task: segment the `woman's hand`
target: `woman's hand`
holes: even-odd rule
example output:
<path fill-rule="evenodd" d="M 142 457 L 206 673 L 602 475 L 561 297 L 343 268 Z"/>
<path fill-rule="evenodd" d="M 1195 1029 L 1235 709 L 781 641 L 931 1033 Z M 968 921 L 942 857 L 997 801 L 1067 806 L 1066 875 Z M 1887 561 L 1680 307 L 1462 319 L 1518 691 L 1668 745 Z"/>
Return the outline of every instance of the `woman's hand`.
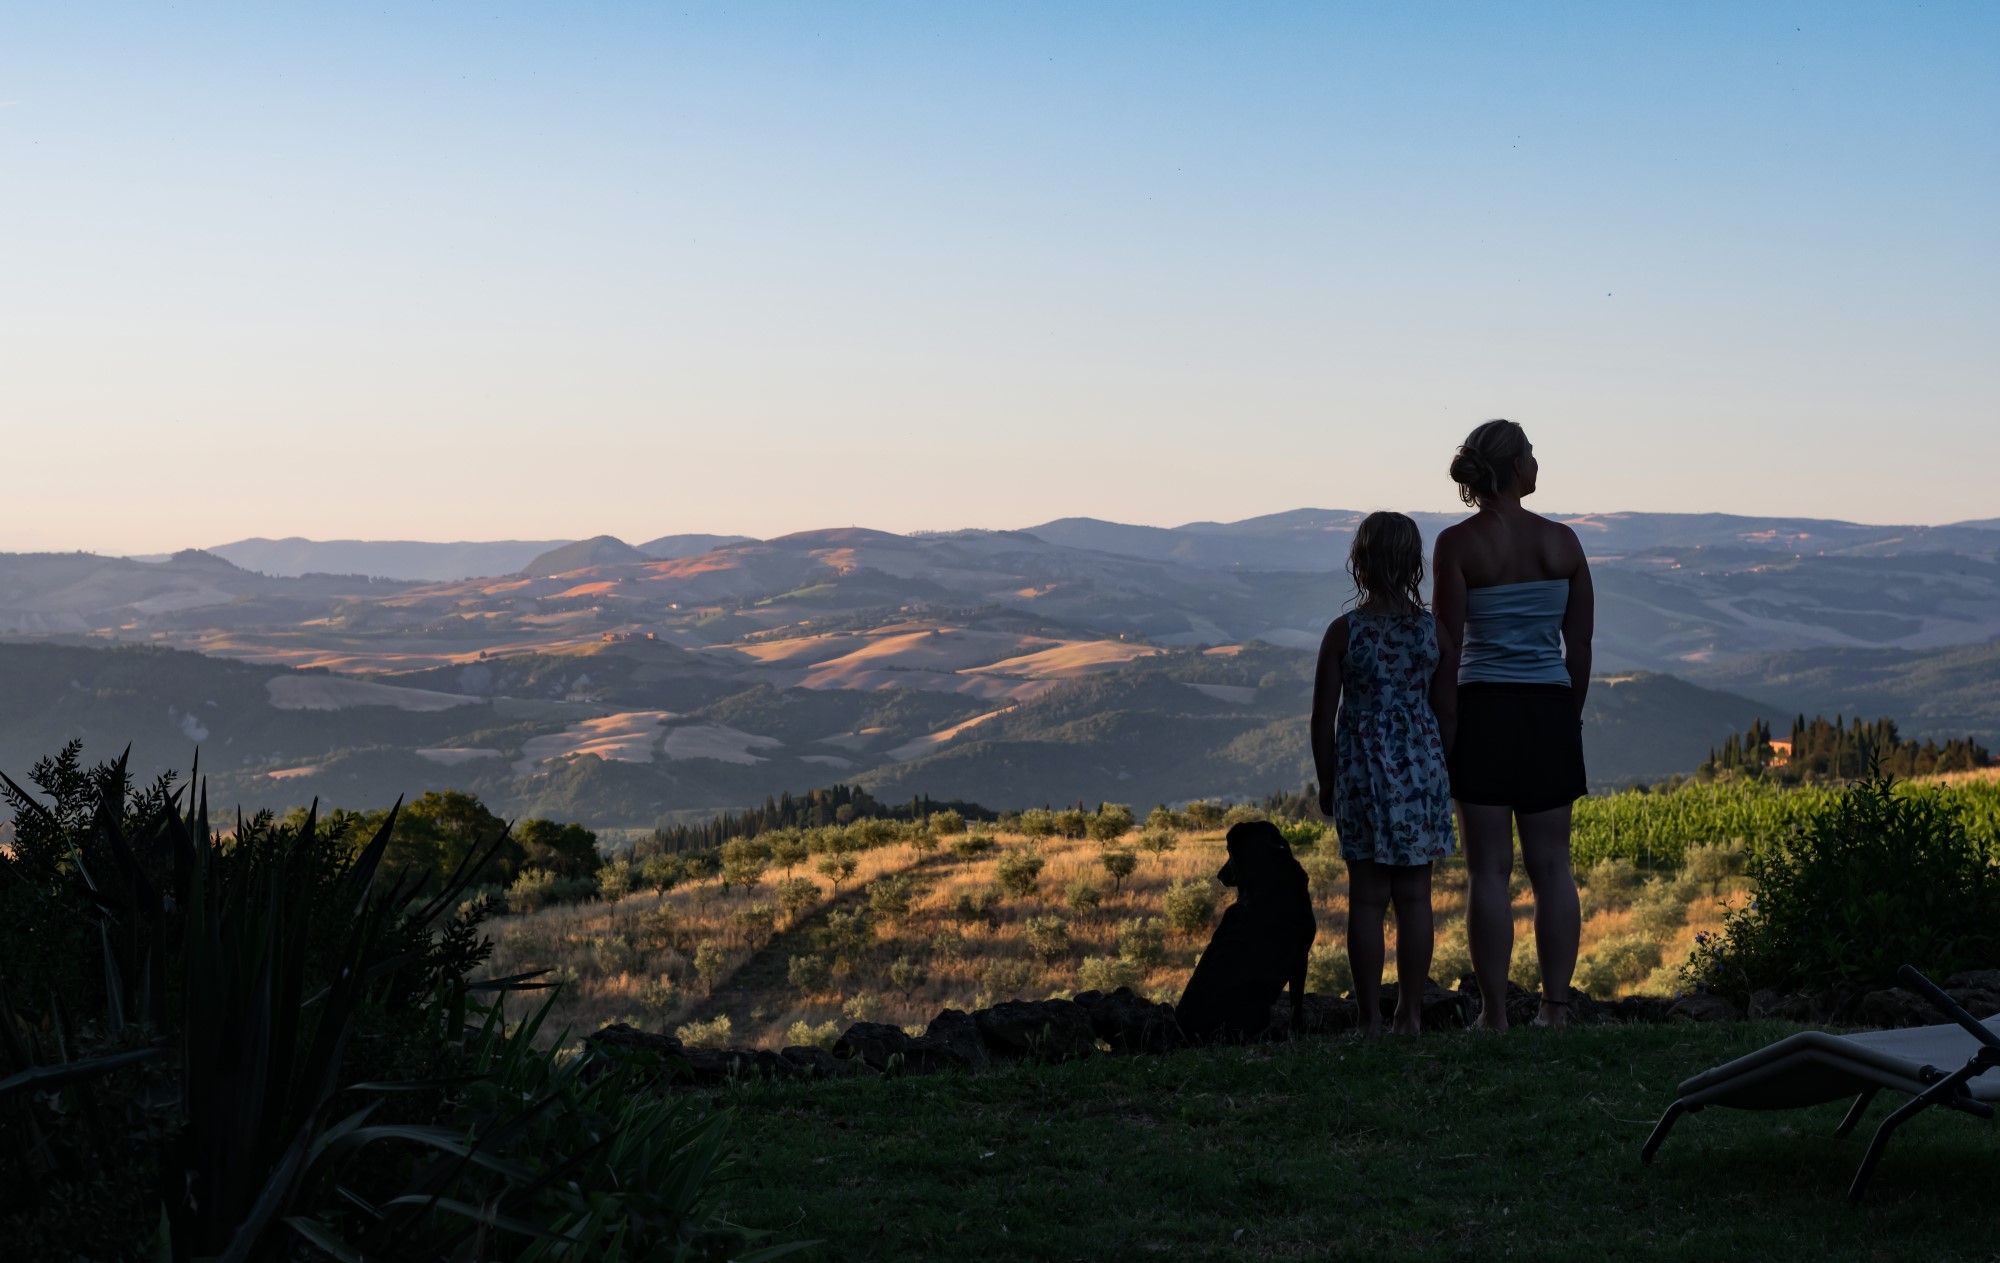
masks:
<path fill-rule="evenodd" d="M 1333 791 L 1331 785 L 1323 783 L 1318 788 L 1318 810 L 1322 816 L 1331 819 L 1333 815 Z"/>

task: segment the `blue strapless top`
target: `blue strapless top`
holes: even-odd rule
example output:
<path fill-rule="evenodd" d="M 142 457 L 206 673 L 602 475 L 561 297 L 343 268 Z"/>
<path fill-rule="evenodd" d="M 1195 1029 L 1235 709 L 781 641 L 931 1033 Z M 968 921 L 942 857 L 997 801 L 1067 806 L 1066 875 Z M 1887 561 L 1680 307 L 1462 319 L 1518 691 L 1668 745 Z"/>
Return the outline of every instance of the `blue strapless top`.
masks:
<path fill-rule="evenodd" d="M 1459 674 L 1459 682 L 1570 684 L 1562 650 L 1561 625 L 1569 594 L 1568 578 L 1468 588 L 1467 611 Z"/>

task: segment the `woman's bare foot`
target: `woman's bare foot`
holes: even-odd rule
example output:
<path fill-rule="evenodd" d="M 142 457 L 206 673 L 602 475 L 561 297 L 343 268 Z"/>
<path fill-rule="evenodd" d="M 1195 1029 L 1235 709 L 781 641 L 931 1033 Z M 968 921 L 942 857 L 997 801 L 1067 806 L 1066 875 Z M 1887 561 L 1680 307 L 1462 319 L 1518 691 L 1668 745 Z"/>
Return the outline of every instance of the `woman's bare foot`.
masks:
<path fill-rule="evenodd" d="M 1565 1027 L 1570 1024 L 1569 1007 L 1567 1000 L 1553 1000 L 1542 998 L 1534 1025 L 1542 1027 Z"/>
<path fill-rule="evenodd" d="M 1472 1023 L 1468 1029 L 1476 1033 L 1489 1034 L 1503 1034 L 1509 1029 L 1503 1014 L 1495 1021 L 1489 1023 L 1483 1015 Z"/>
<path fill-rule="evenodd" d="M 1418 1018 L 1404 1018 L 1399 1016 L 1392 1024 L 1389 1033 L 1394 1036 L 1415 1038 L 1421 1036 L 1421 1024 Z"/>

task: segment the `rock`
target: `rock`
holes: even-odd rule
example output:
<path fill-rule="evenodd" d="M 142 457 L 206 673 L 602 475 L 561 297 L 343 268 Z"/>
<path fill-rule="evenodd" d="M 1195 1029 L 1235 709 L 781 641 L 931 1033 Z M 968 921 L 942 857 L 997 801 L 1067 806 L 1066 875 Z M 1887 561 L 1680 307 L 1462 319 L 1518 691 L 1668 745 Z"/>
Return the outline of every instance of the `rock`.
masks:
<path fill-rule="evenodd" d="M 948 1008 L 941 1011 L 927 1026 L 925 1037 L 962 1061 L 962 1068 L 971 1072 L 983 1071 L 989 1067 L 990 1058 L 977 1024 L 969 1014 L 963 1011 Z"/>
<path fill-rule="evenodd" d="M 1008 1001 L 972 1015 L 989 1053 L 997 1060 L 1031 1059 L 1058 1062 L 1084 1057 L 1095 1051 L 1095 1033 L 1086 1010 L 1071 1000 L 1048 1000 L 1040 1001 Z"/>
<path fill-rule="evenodd" d="M 964 1052 L 928 1035 L 912 1037 L 900 1028 L 888 1024 L 863 1022 L 854 1024 L 834 1043 L 833 1054 L 839 1058 L 857 1059 L 873 1069 L 883 1072 L 899 1071 L 908 1074 L 925 1074 L 951 1069 L 970 1071 L 984 1067 L 984 1060 L 977 1064 Z"/>
<path fill-rule="evenodd" d="M 1147 1053 L 1167 1051 L 1184 1046 L 1187 1042 L 1176 1021 L 1173 1005 L 1148 1000 L 1133 993 L 1129 988 L 1121 987 L 1112 992 L 1086 991 L 1075 996 L 1074 1002 L 1085 1011 L 1095 1036 L 1117 1053 Z"/>
<path fill-rule="evenodd" d="M 669 1034 L 644 1032 L 623 1023 L 617 1023 L 603 1028 L 584 1038 L 584 1045 L 594 1049 L 607 1049 L 663 1057 L 679 1057 L 685 1054 L 684 1046 L 677 1037 Z"/>
<path fill-rule="evenodd" d="M 1818 1023 L 1830 1019 L 1841 1007 L 1835 993 L 1807 991 L 1783 993 L 1770 989 L 1762 989 L 1751 994 L 1746 1014 L 1752 1020 L 1773 1019 L 1804 1023 Z"/>
<path fill-rule="evenodd" d="M 1668 1019 L 1674 1021 L 1713 1022 L 1741 1020 L 1743 1014 L 1735 1005 L 1723 997 L 1707 991 L 1696 991 L 1685 994 L 1671 1004 L 1667 1014 Z"/>
<path fill-rule="evenodd" d="M 1303 999 L 1301 1013 L 1301 1033 L 1317 1035 L 1335 1035 L 1353 1031 L 1358 1026 L 1358 1008 L 1354 1001 L 1307 992 Z M 1290 1005 L 1287 1000 L 1282 1002 L 1288 1010 Z M 1283 1018 L 1289 1022 L 1289 1011 Z"/>
<path fill-rule="evenodd" d="M 1615 1020 L 1628 1023 L 1657 1024 L 1667 1021 L 1675 1000 L 1665 997 L 1634 995 L 1620 998 L 1609 1006 Z"/>
<path fill-rule="evenodd" d="M 1981 988 L 2000 992 L 2000 969 L 1965 970 L 1948 978 L 1942 984 L 1947 991 L 1960 988 Z"/>
<path fill-rule="evenodd" d="M 775 1079 L 792 1077 L 790 1065 L 777 1053 L 766 1049 L 687 1049 L 684 1054 L 694 1083 L 703 1086 L 717 1085 L 740 1079 L 760 1078 Z"/>
<path fill-rule="evenodd" d="M 1890 1029 L 1929 1025 L 1948 1019 L 1921 996 L 1901 988 L 1887 988 L 1864 993 L 1856 1006 L 1855 1018 L 1861 1025 Z"/>
<path fill-rule="evenodd" d="M 1477 1009 L 1475 999 L 1461 991 L 1448 990 L 1433 982 L 1427 982 L 1421 1006 L 1422 1025 L 1425 1030 L 1468 1027 Z"/>
<path fill-rule="evenodd" d="M 822 1048 L 811 1046 L 789 1046 L 778 1054 L 790 1069 L 788 1077 L 806 1081 L 835 1078 L 851 1077 L 867 1072 L 866 1064 L 858 1059 L 841 1058 Z"/>
<path fill-rule="evenodd" d="M 1944 988 L 1947 994 L 1975 1017 L 1983 1020 L 2000 1012 L 2000 970 L 1973 970 L 1953 975 L 1945 981 Z"/>

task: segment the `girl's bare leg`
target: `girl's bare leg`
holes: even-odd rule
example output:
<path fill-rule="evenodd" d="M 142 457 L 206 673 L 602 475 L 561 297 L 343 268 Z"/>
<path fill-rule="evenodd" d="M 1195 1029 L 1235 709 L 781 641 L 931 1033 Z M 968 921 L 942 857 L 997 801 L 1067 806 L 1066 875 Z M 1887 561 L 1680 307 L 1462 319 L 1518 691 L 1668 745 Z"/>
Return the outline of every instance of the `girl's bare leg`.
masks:
<path fill-rule="evenodd" d="M 1463 803 L 1454 801 L 1468 872 L 1468 945 L 1481 998 L 1481 1012 L 1475 1028 L 1495 1032 L 1506 1031 L 1507 973 L 1512 954 L 1513 926 L 1509 881 L 1513 865 L 1513 813 L 1509 807 Z"/>
<path fill-rule="evenodd" d="M 1534 894 L 1536 946 L 1541 969 L 1543 1002 L 1538 1020 L 1554 1027 L 1568 1024 L 1570 985 L 1577 959 L 1580 936 L 1579 897 L 1572 872 L 1570 844 L 1571 806 L 1519 816 L 1519 828 L 1524 866 Z"/>
<path fill-rule="evenodd" d="M 1365 1037 L 1381 1033 L 1380 986 L 1384 960 L 1384 912 L 1391 899 L 1390 869 L 1372 861 L 1349 861 L 1347 865 L 1350 885 L 1347 930 L 1347 947 L 1358 1011 L 1358 1029 Z"/>
<path fill-rule="evenodd" d="M 1391 1033 L 1414 1036 L 1421 1033 L 1423 997 L 1433 956 L 1434 938 L 1431 899 L 1431 864 L 1389 867 L 1390 880 L 1398 933 L 1398 996 Z"/>

